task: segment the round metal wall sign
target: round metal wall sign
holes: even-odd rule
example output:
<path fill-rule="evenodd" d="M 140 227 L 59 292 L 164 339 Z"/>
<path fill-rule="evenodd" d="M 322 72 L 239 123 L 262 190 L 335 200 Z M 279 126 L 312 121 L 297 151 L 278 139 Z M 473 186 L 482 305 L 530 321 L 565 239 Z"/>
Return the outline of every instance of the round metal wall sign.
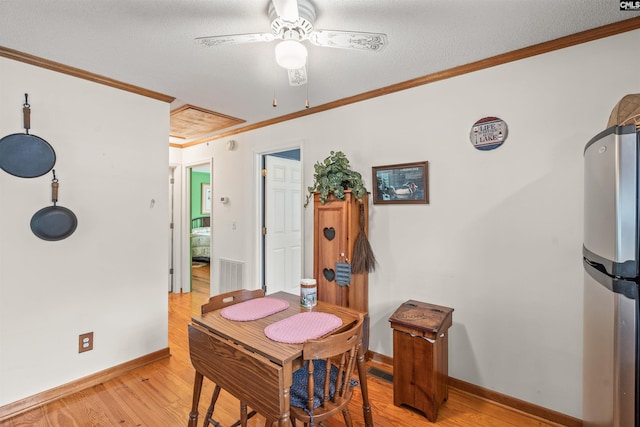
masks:
<path fill-rule="evenodd" d="M 486 117 L 477 121 L 472 127 L 470 134 L 470 140 L 472 144 L 476 149 L 485 151 L 497 148 L 503 144 L 508 135 L 508 130 L 506 122 L 496 117 Z"/>

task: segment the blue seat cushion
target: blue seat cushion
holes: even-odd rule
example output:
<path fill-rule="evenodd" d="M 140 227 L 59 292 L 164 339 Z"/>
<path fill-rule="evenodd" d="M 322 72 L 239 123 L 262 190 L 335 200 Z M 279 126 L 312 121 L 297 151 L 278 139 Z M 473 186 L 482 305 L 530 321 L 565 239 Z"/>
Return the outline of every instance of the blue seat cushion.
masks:
<path fill-rule="evenodd" d="M 307 408 L 308 386 L 308 366 L 309 360 L 303 366 L 293 373 L 292 385 L 290 395 L 290 405 L 301 408 Z M 323 360 L 313 360 L 314 370 L 314 408 L 320 406 L 324 398 L 324 386 L 326 371 L 326 362 Z M 332 399 L 335 393 L 335 387 L 338 374 L 338 368 L 330 364 L 330 376 L 329 399 Z"/>

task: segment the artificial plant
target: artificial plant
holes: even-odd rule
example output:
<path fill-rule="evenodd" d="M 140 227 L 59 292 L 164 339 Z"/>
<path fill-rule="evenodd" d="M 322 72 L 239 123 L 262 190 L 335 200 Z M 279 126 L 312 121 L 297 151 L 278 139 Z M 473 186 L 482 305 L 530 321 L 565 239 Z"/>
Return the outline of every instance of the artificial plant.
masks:
<path fill-rule="evenodd" d="M 319 192 L 319 200 L 323 205 L 330 195 L 339 200 L 345 200 L 345 190 L 351 190 L 355 198 L 360 201 L 367 192 L 361 174 L 350 169 L 349 160 L 342 151 L 337 152 L 331 151 L 329 156 L 322 162 L 317 162 L 314 166 L 314 181 L 313 185 L 308 187 L 308 193 L 304 206 L 307 207 L 315 192 Z"/>

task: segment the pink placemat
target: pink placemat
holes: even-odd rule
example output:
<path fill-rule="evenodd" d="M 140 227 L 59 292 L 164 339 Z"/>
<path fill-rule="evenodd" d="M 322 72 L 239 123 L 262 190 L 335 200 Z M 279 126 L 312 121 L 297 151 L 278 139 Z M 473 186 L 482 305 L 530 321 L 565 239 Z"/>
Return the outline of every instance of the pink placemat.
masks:
<path fill-rule="evenodd" d="M 249 300 L 224 308 L 220 313 L 221 316 L 227 319 L 237 321 L 247 321 L 256 320 L 284 310 L 289 307 L 289 303 L 285 300 L 267 297 L 262 297 Z"/>
<path fill-rule="evenodd" d="M 332 314 L 320 312 L 302 312 L 267 326 L 264 331 L 265 335 L 269 338 L 276 341 L 285 343 L 294 344 L 304 343 L 306 340 L 318 338 L 336 329 L 342 325 L 342 320 L 338 317 Z"/>

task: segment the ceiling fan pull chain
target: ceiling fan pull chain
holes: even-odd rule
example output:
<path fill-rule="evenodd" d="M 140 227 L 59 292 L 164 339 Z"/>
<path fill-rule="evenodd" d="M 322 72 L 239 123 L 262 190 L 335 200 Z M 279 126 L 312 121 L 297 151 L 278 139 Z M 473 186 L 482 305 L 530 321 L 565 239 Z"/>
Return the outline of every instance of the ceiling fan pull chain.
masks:
<path fill-rule="evenodd" d="M 309 95 L 309 66 L 307 62 L 305 71 L 306 71 L 306 95 L 305 108 L 308 109 L 309 107 L 309 99 L 308 101 Z"/>

